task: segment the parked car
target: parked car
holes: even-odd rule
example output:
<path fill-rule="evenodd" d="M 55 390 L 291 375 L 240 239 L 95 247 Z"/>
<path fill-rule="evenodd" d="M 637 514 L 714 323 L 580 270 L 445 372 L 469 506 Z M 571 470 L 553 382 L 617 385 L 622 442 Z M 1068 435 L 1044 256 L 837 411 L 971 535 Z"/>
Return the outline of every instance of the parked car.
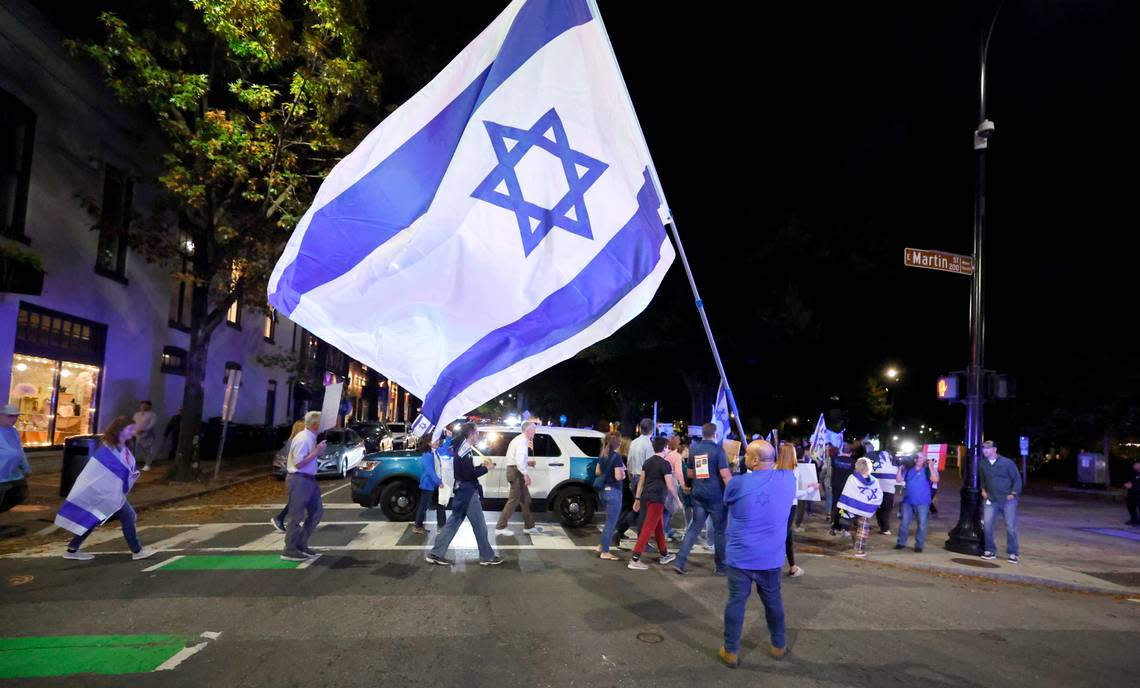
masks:
<path fill-rule="evenodd" d="M 407 433 L 406 424 L 402 422 L 391 422 L 386 424 L 388 435 L 380 440 L 380 451 L 385 451 L 402 450 L 406 448 L 407 438 Z"/>
<path fill-rule="evenodd" d="M 366 453 L 369 454 L 381 451 L 381 443 L 384 437 L 390 434 L 387 424 L 382 421 L 359 421 L 351 424 L 347 427 L 355 432 L 364 440 Z"/>
<path fill-rule="evenodd" d="M 318 442 L 326 441 L 327 445 L 324 453 L 317 460 L 317 477 L 326 476 L 345 477 L 359 465 L 365 456 L 365 445 L 363 439 L 352 429 L 332 428 L 318 434 Z M 272 474 L 281 480 L 286 477 L 287 448 L 274 456 Z"/>
<path fill-rule="evenodd" d="M 562 524 L 571 527 L 582 527 L 590 522 L 598 505 L 598 498 L 593 486 L 594 471 L 604 436 L 600 431 L 542 426 L 536 432 L 532 457 L 537 464 L 528 471 L 531 477 L 532 510 L 539 512 L 546 510 L 553 512 Z M 368 455 L 358 468 L 351 482 L 353 501 L 367 508 L 380 507 L 388 519 L 395 521 L 405 521 L 413 519 L 420 494 L 418 486 L 421 473 L 419 458 L 422 452 L 392 450 Z M 509 495 L 509 485 L 506 479 L 505 451 L 508 445 L 521 431 L 517 426 L 480 426 L 476 452 L 492 459 L 496 466 L 480 479 L 484 492 L 484 505 L 489 508 L 501 508 Z"/>

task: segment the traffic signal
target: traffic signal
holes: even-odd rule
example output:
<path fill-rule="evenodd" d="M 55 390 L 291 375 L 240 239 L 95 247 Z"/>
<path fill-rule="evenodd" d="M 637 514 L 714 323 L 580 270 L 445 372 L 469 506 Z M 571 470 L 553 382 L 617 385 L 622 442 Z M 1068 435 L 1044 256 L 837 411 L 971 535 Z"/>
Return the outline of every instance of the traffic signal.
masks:
<path fill-rule="evenodd" d="M 955 401 L 964 397 L 965 387 L 963 383 L 963 377 L 961 374 L 951 373 L 938 378 L 936 389 L 938 399 L 946 401 Z"/>
<path fill-rule="evenodd" d="M 996 400 L 1011 399 L 1016 397 L 1016 382 L 1013 376 L 1004 374 L 989 372 L 986 377 L 987 389 L 987 398 Z"/>

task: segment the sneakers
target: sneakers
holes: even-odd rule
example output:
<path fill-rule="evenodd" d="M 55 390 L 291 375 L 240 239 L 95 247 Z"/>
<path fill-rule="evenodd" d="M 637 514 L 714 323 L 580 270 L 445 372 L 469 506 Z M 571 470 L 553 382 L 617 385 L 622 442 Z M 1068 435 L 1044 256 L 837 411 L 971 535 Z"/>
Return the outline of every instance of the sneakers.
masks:
<path fill-rule="evenodd" d="M 286 529 L 284 523 L 275 516 L 269 520 L 271 525 L 277 532 L 281 533 L 285 533 Z"/>
<path fill-rule="evenodd" d="M 142 560 L 157 554 L 158 551 L 152 548 L 143 546 L 139 551 L 132 554 L 132 560 Z"/>
<path fill-rule="evenodd" d="M 1019 555 L 1015 554 L 1010 554 L 1008 557 L 1008 561 L 1015 564 L 1019 562 Z"/>
<path fill-rule="evenodd" d="M 281 559 L 286 561 L 303 562 L 308 560 L 307 556 L 301 552 L 297 551 L 283 553 L 280 557 Z"/>
<path fill-rule="evenodd" d="M 637 559 L 631 559 L 626 568 L 633 570 L 648 570 L 649 566 L 643 562 Z"/>
<path fill-rule="evenodd" d="M 996 559 L 996 553 L 989 551 L 985 551 L 981 556 L 982 559 L 987 560 L 992 560 Z"/>
<path fill-rule="evenodd" d="M 428 534 L 427 529 L 422 527 L 413 527 L 412 532 L 418 535 L 424 535 Z"/>
<path fill-rule="evenodd" d="M 148 465 L 143 465 L 140 470 L 143 471 L 148 471 L 152 468 Z"/>
<path fill-rule="evenodd" d="M 788 575 L 791 577 L 799 577 L 804 574 L 804 570 L 797 565 L 791 568 Z"/>
<path fill-rule="evenodd" d="M 531 528 L 524 528 L 522 532 L 529 535 L 532 534 L 536 534 L 543 533 L 544 529 L 540 526 L 535 526 Z"/>
<path fill-rule="evenodd" d="M 895 550 L 902 550 L 906 548 L 906 544 L 897 543 L 896 544 L 893 548 Z"/>
<path fill-rule="evenodd" d="M 739 664 L 738 654 L 729 652 L 722 646 L 719 650 L 718 656 L 725 665 L 730 668 L 737 668 Z"/>
<path fill-rule="evenodd" d="M 853 556 L 857 558 L 862 558 L 866 557 L 866 552 L 855 552 Z"/>
<path fill-rule="evenodd" d="M 804 527 L 800 526 L 796 526 L 798 527 L 794 527 L 793 531 L 796 533 L 800 533 L 804 532 Z"/>
<path fill-rule="evenodd" d="M 505 563 L 501 556 L 496 556 L 492 558 L 492 559 L 478 562 L 480 566 L 496 566 Z"/>
<path fill-rule="evenodd" d="M 787 652 L 787 648 L 777 648 L 773 646 L 769 646 L 769 653 L 773 658 L 778 659 L 782 658 Z"/>
<path fill-rule="evenodd" d="M 514 532 L 508 529 L 504 528 L 501 529 L 496 527 L 495 531 L 495 535 L 498 536 L 512 537 L 514 534 Z"/>
<path fill-rule="evenodd" d="M 662 565 L 666 565 L 672 562 L 676 559 L 676 555 L 671 553 L 670 553 L 660 558 L 658 563 Z"/>
<path fill-rule="evenodd" d="M 921 547 L 916 546 L 914 549 L 915 553 L 921 553 L 923 552 L 923 548 Z"/>
<path fill-rule="evenodd" d="M 713 572 L 715 576 L 726 577 L 728 576 L 728 573 L 726 569 L 719 569 Z"/>
<path fill-rule="evenodd" d="M 680 565 L 673 565 L 673 571 L 679 575 L 686 575 L 687 571 Z"/>
<path fill-rule="evenodd" d="M 880 534 L 882 535 L 889 536 L 893 533 L 889 530 L 883 530 L 885 531 L 880 531 Z"/>
<path fill-rule="evenodd" d="M 300 550 L 308 559 L 315 559 L 320 557 L 321 553 L 315 551 L 309 548 L 303 548 Z"/>
<path fill-rule="evenodd" d="M 94 559 L 94 555 L 80 551 L 65 551 L 63 555 L 62 555 L 64 559 L 80 561 L 88 561 Z"/>
<path fill-rule="evenodd" d="M 425 557 L 426 563 L 442 566 L 452 566 L 453 562 L 445 558 L 437 556 L 429 552 Z"/>
<path fill-rule="evenodd" d="M 836 537 L 840 534 L 834 529 L 830 529 L 828 534 L 832 537 Z"/>

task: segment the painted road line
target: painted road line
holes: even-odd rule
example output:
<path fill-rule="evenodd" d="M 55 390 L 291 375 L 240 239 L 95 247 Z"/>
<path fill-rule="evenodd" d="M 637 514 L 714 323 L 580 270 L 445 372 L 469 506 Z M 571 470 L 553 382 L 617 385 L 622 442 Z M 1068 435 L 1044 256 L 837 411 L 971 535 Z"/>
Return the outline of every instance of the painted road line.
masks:
<path fill-rule="evenodd" d="M 322 498 L 326 497 L 331 494 L 338 491 L 350 486 L 352 484 L 346 481 L 346 483 L 322 493 Z M 353 505 L 359 507 L 360 509 L 359 505 Z"/>
<path fill-rule="evenodd" d="M 271 531 L 255 539 L 250 542 L 238 547 L 238 551 L 260 551 L 283 550 L 284 544 L 285 534 L 272 530 L 270 526 L 266 525 L 266 529 Z"/>
<path fill-rule="evenodd" d="M 156 569 L 164 572 L 177 571 L 257 570 L 293 570 L 299 568 L 304 562 L 298 562 L 283 560 L 276 554 L 243 554 L 231 553 L 227 554 L 189 555 L 169 560 Z"/>
<path fill-rule="evenodd" d="M 408 527 L 408 523 L 379 522 L 381 523 L 370 523 L 364 526 L 354 539 L 345 545 L 344 549 L 356 550 L 389 549 L 397 545 L 401 536 Z M 318 549 L 327 549 L 322 547 Z"/>
<path fill-rule="evenodd" d="M 186 647 L 186 637 L 162 634 L 157 635 L 89 636 L 44 636 L 0 638 L 0 679 L 44 677 L 59 677 L 82 673 L 114 675 L 149 672 L 154 670 Z"/>
<path fill-rule="evenodd" d="M 168 671 L 174 669 L 187 659 L 200 651 L 208 645 L 205 641 L 196 645 L 190 647 L 186 647 L 176 654 L 168 659 L 162 664 L 152 671 Z"/>
<path fill-rule="evenodd" d="M 184 557 L 186 555 L 178 555 L 143 569 L 142 568 L 142 572 L 149 572 L 154 571 L 175 561 Z"/>
<path fill-rule="evenodd" d="M 207 524 L 151 544 L 152 548 L 162 551 L 175 551 L 188 548 L 195 544 L 205 542 L 221 534 L 249 524 L 238 524 L 223 523 L 219 524 Z"/>

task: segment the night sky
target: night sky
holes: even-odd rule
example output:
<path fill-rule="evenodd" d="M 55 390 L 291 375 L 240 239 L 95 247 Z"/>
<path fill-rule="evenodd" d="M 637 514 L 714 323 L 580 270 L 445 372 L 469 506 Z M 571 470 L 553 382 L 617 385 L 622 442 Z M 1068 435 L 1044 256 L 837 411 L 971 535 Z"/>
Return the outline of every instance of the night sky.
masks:
<path fill-rule="evenodd" d="M 947 441 L 961 440 L 964 410 L 934 400 L 935 377 L 968 362 L 968 277 L 903 267 L 904 246 L 971 252 L 979 39 L 996 3 L 737 3 L 673 3 L 600 0 L 601 10 L 697 278 L 744 417 L 761 430 L 790 415 L 813 418 L 832 394 L 854 407 L 867 377 L 894 363 L 905 372 L 895 396 L 896 419 L 935 425 Z M 989 56 L 989 116 L 997 125 L 988 153 L 989 215 L 987 234 L 987 367 L 1018 376 L 1019 399 L 988 407 L 987 434 L 1007 443 L 1061 406 L 1076 414 L 1112 398 L 1136 402 L 1140 357 L 1134 337 L 1137 157 L 1137 5 L 1125 0 L 1008 0 L 1000 12 Z M 391 107 L 410 96 L 498 14 L 504 3 L 432 3 L 403 1 L 371 4 L 373 51 L 383 59 L 384 93 Z M 661 322 L 677 335 L 684 365 L 712 375 L 712 362 L 678 262 L 651 308 L 628 327 L 627 337 L 650 337 Z M 666 418 L 689 418 L 689 395 L 676 370 L 658 364 L 638 393 L 663 402 Z M 528 391 L 573 383 L 585 364 L 578 359 L 530 382 Z M 90 25 L 69 3 L 46 3 L 72 33 Z"/>

